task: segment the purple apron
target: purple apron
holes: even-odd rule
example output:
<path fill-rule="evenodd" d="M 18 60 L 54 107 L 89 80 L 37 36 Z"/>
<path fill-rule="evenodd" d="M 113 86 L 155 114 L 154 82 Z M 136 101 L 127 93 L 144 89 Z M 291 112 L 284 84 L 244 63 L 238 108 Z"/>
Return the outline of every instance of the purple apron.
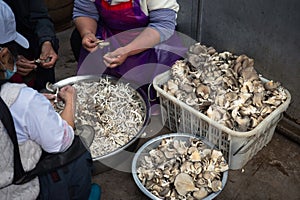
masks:
<path fill-rule="evenodd" d="M 149 23 L 149 17 L 143 13 L 140 7 L 139 0 L 134 0 L 116 5 L 111 6 L 104 0 L 96 0 L 95 4 L 98 10 L 100 18 L 99 17 L 97 32 L 96 36 L 110 42 L 111 44 L 109 48 L 99 49 L 93 53 L 89 53 L 84 49 L 82 47 L 78 64 L 79 68 L 77 73 L 78 75 L 97 74 L 107 74 L 127 79 L 136 83 L 140 86 L 152 83 L 154 77 L 159 74 L 169 69 L 175 61 L 183 57 L 187 50 L 182 44 L 178 37 L 174 34 L 171 38 L 164 42 L 157 45 L 153 48 L 146 50 L 141 53 L 131 56 L 129 56 L 123 64 L 115 68 L 106 68 L 103 62 L 102 56 L 108 51 L 112 51 L 131 42 Z"/>

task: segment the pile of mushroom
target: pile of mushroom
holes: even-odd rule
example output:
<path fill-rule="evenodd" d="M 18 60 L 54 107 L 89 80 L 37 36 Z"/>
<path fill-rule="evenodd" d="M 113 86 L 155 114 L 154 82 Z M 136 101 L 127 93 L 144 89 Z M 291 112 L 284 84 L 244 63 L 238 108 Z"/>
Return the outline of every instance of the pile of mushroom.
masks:
<path fill-rule="evenodd" d="M 219 54 L 213 47 L 207 47 L 198 43 L 190 46 L 186 60 L 179 60 L 171 67 L 171 77 L 166 83 L 162 85 L 163 89 L 171 95 L 175 97 L 221 124 L 233 130 L 242 132 L 252 130 L 266 117 L 287 99 L 287 95 L 284 89 L 279 82 L 270 81 L 264 82 L 260 79 L 260 75 L 256 71 L 254 67 L 254 60 L 244 55 L 238 56 L 226 51 Z"/>
<path fill-rule="evenodd" d="M 138 178 L 145 187 L 149 191 L 158 198 L 174 200 L 177 199 L 201 199 L 214 192 L 220 191 L 224 186 L 222 184 L 223 172 L 228 170 L 228 166 L 221 152 L 210 148 L 200 140 L 195 138 L 191 138 L 188 141 L 177 139 L 171 137 L 162 139 L 161 143 L 156 147 L 147 152 L 142 153 L 139 158 L 137 164 L 137 168 Z"/>
<path fill-rule="evenodd" d="M 146 117 L 146 105 L 142 98 L 135 89 L 131 87 L 128 83 L 119 82 L 115 83 L 111 80 L 107 78 L 100 78 L 99 81 L 82 81 L 74 83 L 72 86 L 76 88 L 77 94 L 77 98 L 75 118 L 75 124 L 78 126 L 85 124 L 93 127 L 95 131 L 95 136 L 93 142 L 90 147 L 91 153 L 93 158 L 107 154 L 118 149 L 126 144 L 138 134 L 142 127 Z M 64 104 L 61 100 L 58 104 Z M 64 105 L 60 105 L 60 109 L 62 109 Z"/>

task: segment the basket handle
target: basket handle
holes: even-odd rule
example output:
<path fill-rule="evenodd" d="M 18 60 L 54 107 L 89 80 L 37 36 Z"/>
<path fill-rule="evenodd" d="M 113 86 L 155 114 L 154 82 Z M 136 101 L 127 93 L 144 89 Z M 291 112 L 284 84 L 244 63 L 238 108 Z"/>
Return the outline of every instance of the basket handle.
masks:
<path fill-rule="evenodd" d="M 261 137 L 263 135 L 259 135 L 261 136 L 256 138 L 256 139 L 252 140 L 253 137 L 255 137 L 255 136 L 249 137 L 249 139 L 244 142 L 233 154 L 233 156 L 237 155 L 238 154 L 243 154 L 245 153 L 252 147 L 256 140 Z M 251 144 L 246 148 L 242 151 L 242 150 L 246 145 L 247 147 L 247 145 L 251 140 L 253 141 L 252 144 Z"/>

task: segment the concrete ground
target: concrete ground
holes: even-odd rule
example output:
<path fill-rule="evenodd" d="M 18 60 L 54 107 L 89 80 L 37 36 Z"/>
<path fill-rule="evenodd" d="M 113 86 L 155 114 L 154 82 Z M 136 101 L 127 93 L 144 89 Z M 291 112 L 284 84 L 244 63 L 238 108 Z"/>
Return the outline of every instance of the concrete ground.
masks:
<path fill-rule="evenodd" d="M 260 151 L 240 170 L 229 170 L 228 180 L 222 192 L 215 199 L 236 199 L 238 200 L 249 199 L 292 200 L 300 200 L 300 145 L 290 140 L 276 130 L 270 143 L 268 144 Z M 101 172 L 93 176 L 93 182 L 98 183 L 102 189 L 102 200 L 138 200 L 149 199 L 140 190 L 135 183 L 130 172 L 133 153 L 120 163 L 120 167 Z M 56 75 L 57 81 L 75 75 L 76 73 L 76 64 L 69 44 L 69 40 L 72 28 L 71 28 L 57 34 L 60 40 L 60 49 L 59 54 L 60 58 L 56 67 Z M 149 139 L 158 135 L 165 134 L 170 132 L 163 124 L 160 116 L 151 117 L 151 123 L 145 128 L 146 136 L 140 139 L 138 144 L 136 150 Z"/>

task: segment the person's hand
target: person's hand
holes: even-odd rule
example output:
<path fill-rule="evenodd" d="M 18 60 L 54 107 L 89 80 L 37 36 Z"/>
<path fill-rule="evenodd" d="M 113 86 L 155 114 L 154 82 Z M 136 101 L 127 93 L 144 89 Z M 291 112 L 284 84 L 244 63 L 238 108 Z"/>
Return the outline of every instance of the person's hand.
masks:
<path fill-rule="evenodd" d="M 48 93 L 41 93 L 50 101 L 54 100 L 56 96 L 54 95 L 56 94 Z"/>
<path fill-rule="evenodd" d="M 73 103 L 75 101 L 76 95 L 76 90 L 73 86 L 69 85 L 62 87 L 59 92 L 58 95 L 66 104 L 69 103 Z"/>
<path fill-rule="evenodd" d="M 56 95 L 51 93 L 42 93 L 50 102 L 54 107 L 54 100 L 56 99 Z"/>
<path fill-rule="evenodd" d="M 60 89 L 58 96 L 64 101 L 65 105 L 63 110 L 60 114 L 63 119 L 66 120 L 69 125 L 73 128 L 75 127 L 75 122 L 74 124 L 75 119 L 76 105 L 76 90 L 73 86 L 69 85 L 67 85 Z"/>
<path fill-rule="evenodd" d="M 94 34 L 92 33 L 88 33 L 84 35 L 82 39 L 82 45 L 87 51 L 92 52 L 96 50 L 97 50 L 97 43 L 96 43 L 98 40 Z"/>
<path fill-rule="evenodd" d="M 108 53 L 103 56 L 104 62 L 107 67 L 112 68 L 116 67 L 120 65 L 126 60 L 128 56 L 128 52 L 125 47 L 121 47 L 115 50 L 116 51 L 110 52 Z"/>
<path fill-rule="evenodd" d="M 29 60 L 22 55 L 18 55 L 16 63 L 17 69 L 17 73 L 21 75 L 21 76 L 25 76 L 27 75 L 33 70 L 37 68 L 37 66 L 34 62 L 34 61 Z"/>
<path fill-rule="evenodd" d="M 54 50 L 52 46 L 51 42 L 47 41 L 45 42 L 44 42 L 41 48 L 40 61 L 41 59 L 40 65 L 41 67 L 46 68 L 52 68 L 56 62 L 58 58 L 58 56 Z M 45 60 L 49 59 L 50 57 L 50 61 L 49 62 L 45 62 Z"/>

